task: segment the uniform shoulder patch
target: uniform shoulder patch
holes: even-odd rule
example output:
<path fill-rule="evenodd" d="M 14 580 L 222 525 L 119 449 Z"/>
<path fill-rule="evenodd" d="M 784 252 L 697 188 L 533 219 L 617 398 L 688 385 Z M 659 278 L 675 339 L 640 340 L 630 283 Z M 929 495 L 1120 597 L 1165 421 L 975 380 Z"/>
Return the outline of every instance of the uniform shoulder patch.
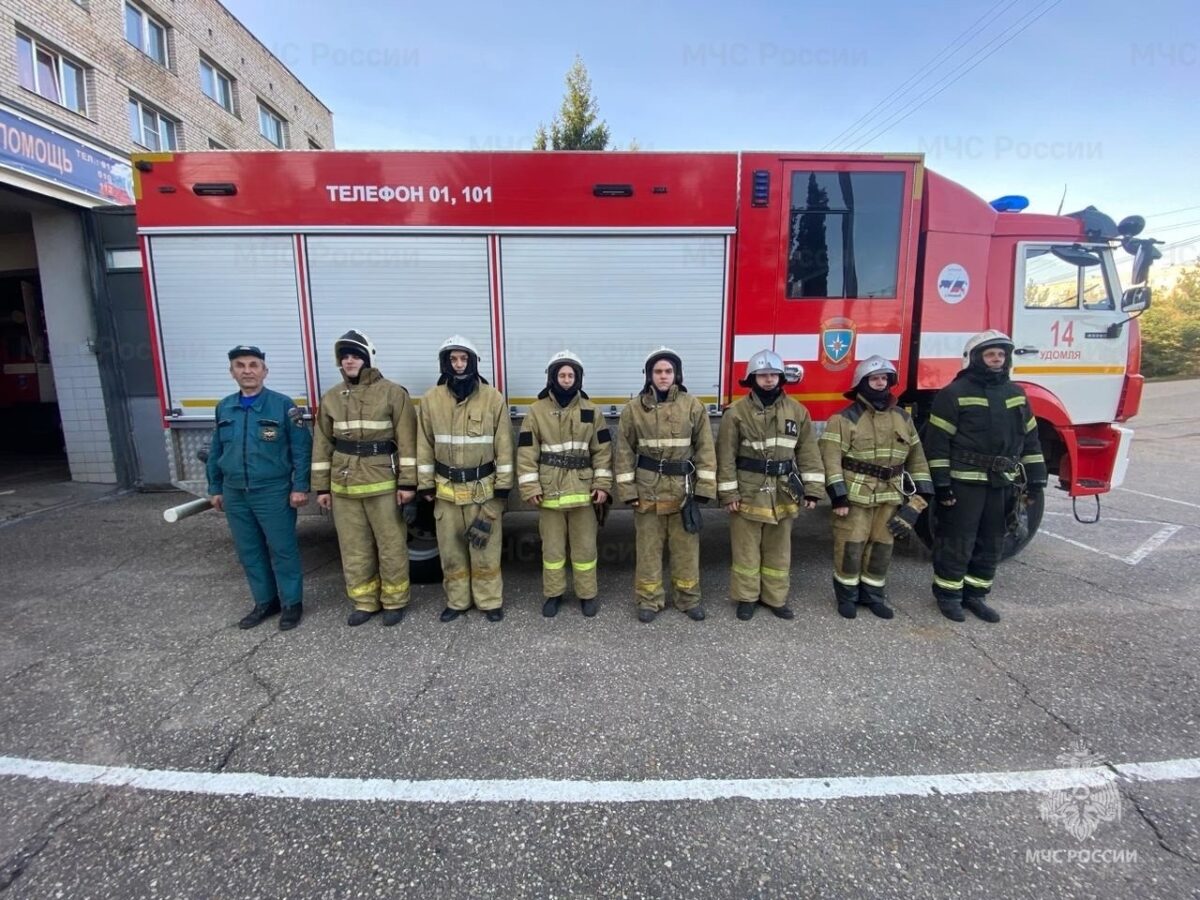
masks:
<path fill-rule="evenodd" d="M 595 410 L 592 408 L 580 409 L 580 421 L 583 423 L 590 423 L 594 422 L 595 416 Z"/>
<path fill-rule="evenodd" d="M 518 440 L 518 446 L 533 446 L 533 435 L 531 431 L 525 430 L 520 432 Z"/>
<path fill-rule="evenodd" d="M 606 443 L 611 441 L 611 431 L 606 427 L 600 427 L 596 433 L 597 441 L 600 443 Z"/>
<path fill-rule="evenodd" d="M 861 404 L 854 402 L 849 405 L 837 414 L 848 420 L 851 424 L 857 424 L 863 411 Z"/>
<path fill-rule="evenodd" d="M 796 420 L 792 419 L 786 419 L 784 425 L 784 433 L 788 436 L 798 436 L 798 425 Z"/>

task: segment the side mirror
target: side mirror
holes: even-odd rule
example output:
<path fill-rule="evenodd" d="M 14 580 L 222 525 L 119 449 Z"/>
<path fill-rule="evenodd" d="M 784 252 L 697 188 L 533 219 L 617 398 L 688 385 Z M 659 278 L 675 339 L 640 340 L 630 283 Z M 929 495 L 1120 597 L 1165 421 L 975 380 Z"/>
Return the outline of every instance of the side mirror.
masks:
<path fill-rule="evenodd" d="M 789 384 L 796 384 L 802 381 L 804 374 L 803 366 L 797 363 L 785 364 L 784 381 Z"/>
<path fill-rule="evenodd" d="M 1144 284 L 1139 286 L 1129 288 L 1123 292 L 1121 303 L 1121 312 L 1130 313 L 1142 312 L 1151 306 L 1151 290 L 1149 286 Z"/>

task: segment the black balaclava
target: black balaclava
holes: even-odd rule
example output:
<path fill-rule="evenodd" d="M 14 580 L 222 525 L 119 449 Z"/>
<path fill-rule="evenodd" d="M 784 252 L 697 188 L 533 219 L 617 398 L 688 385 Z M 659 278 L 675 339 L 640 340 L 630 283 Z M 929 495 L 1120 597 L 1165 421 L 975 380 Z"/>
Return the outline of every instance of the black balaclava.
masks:
<path fill-rule="evenodd" d="M 671 362 L 674 368 L 674 384 L 678 386 L 680 391 L 687 391 L 683 384 L 682 362 L 679 356 L 669 351 L 662 351 L 650 357 L 647 361 L 644 369 L 645 379 L 643 393 L 653 390 L 658 402 L 666 402 L 670 390 L 660 392 L 654 384 L 652 376 L 653 368 L 658 361 L 665 360 Z"/>
<path fill-rule="evenodd" d="M 355 346 L 344 346 L 339 349 L 339 362 L 347 356 L 352 356 L 359 359 L 363 362 L 363 368 L 359 370 L 359 374 L 352 377 L 348 376 L 344 371 L 342 373 L 345 380 L 351 384 L 358 384 L 362 374 L 370 365 L 370 360 L 368 355 L 365 350 Z"/>
<path fill-rule="evenodd" d="M 560 407 L 564 408 L 569 405 L 577 394 L 581 393 L 582 389 L 583 372 L 579 366 L 569 361 L 563 361 L 549 370 L 546 389 L 538 397 L 553 396 Z M 571 388 L 565 390 L 558 384 L 557 377 L 562 366 L 570 366 L 575 372 L 575 381 Z"/>
<path fill-rule="evenodd" d="M 888 386 L 882 390 L 874 390 L 869 386 L 870 374 L 861 379 L 856 387 L 855 392 L 864 402 L 879 411 L 886 409 L 894 402 L 890 389 L 895 383 L 895 376 L 888 374 Z"/>
<path fill-rule="evenodd" d="M 441 373 L 437 384 L 446 383 L 458 402 L 465 400 L 476 388 L 481 380 L 478 371 L 478 360 L 476 354 L 462 348 L 449 348 L 440 354 L 439 359 Z M 461 375 L 455 372 L 450 363 L 450 353 L 456 349 L 465 351 L 468 356 L 467 367 Z"/>
<path fill-rule="evenodd" d="M 996 385 L 1005 383 L 1009 380 L 1013 359 L 1011 346 L 1001 343 L 990 343 L 973 349 L 970 354 L 969 361 L 966 371 L 973 380 L 986 385 Z M 993 371 L 984 364 L 982 357 L 984 350 L 998 347 L 1004 350 L 1006 355 L 1004 368 L 1000 371 Z"/>
<path fill-rule="evenodd" d="M 783 392 L 783 382 L 782 375 L 774 388 L 769 390 L 761 387 L 758 383 L 756 376 L 752 376 L 754 379 L 751 385 L 751 391 L 762 403 L 764 407 L 769 407 L 776 401 Z"/>

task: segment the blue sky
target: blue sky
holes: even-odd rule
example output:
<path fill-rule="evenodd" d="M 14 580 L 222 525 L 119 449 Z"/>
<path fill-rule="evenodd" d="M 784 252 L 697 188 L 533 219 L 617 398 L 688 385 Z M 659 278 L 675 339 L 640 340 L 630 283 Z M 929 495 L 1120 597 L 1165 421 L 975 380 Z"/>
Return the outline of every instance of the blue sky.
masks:
<path fill-rule="evenodd" d="M 1148 7 L 1115 2 L 1082 4 L 1066 0 L 979 0 L 925 5 L 867 0 L 819 3 L 616 0 L 607 4 L 507 2 L 387 3 L 293 1 L 282 16 L 277 0 L 225 0 L 227 6 L 333 110 L 336 145 L 343 149 L 526 149 L 539 122 L 549 122 L 561 101 L 564 75 L 577 52 L 589 69 L 600 110 L 619 148 L 636 138 L 643 150 L 822 149 L 892 92 L 903 88 L 857 132 L 830 149 L 926 153 L 928 165 L 989 199 L 1009 192 L 1029 195 L 1032 210 L 1054 212 L 1066 184 L 1066 211 L 1093 204 L 1117 218 L 1136 212 L 1149 218 L 1148 232 L 1171 242 L 1197 240 L 1168 250 L 1168 261 L 1186 261 L 1200 248 L 1200 178 L 1194 162 L 1200 133 L 1200 35 L 1193 2 L 1164 0 Z M 904 83 L 941 54 L 941 59 L 915 84 Z"/>

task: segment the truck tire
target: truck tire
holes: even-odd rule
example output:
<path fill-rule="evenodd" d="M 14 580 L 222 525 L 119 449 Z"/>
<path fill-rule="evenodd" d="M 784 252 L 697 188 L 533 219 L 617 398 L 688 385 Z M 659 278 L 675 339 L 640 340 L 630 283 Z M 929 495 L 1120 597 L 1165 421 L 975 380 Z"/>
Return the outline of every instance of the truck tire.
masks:
<path fill-rule="evenodd" d="M 432 502 L 419 501 L 417 521 L 408 528 L 408 546 L 410 566 L 410 580 L 414 583 L 428 584 L 440 582 L 443 577 L 436 537 Z"/>
<path fill-rule="evenodd" d="M 1010 530 L 1006 537 L 1002 558 L 1007 559 L 1015 556 L 1031 542 L 1040 526 L 1044 514 L 1045 500 L 1043 492 L 1032 505 L 1018 513 L 1024 520 L 1025 528 L 1015 532 Z M 915 526 L 916 533 L 927 549 L 931 551 L 933 544 L 933 516 L 935 516 L 936 503 L 932 503 L 920 517 Z"/>

